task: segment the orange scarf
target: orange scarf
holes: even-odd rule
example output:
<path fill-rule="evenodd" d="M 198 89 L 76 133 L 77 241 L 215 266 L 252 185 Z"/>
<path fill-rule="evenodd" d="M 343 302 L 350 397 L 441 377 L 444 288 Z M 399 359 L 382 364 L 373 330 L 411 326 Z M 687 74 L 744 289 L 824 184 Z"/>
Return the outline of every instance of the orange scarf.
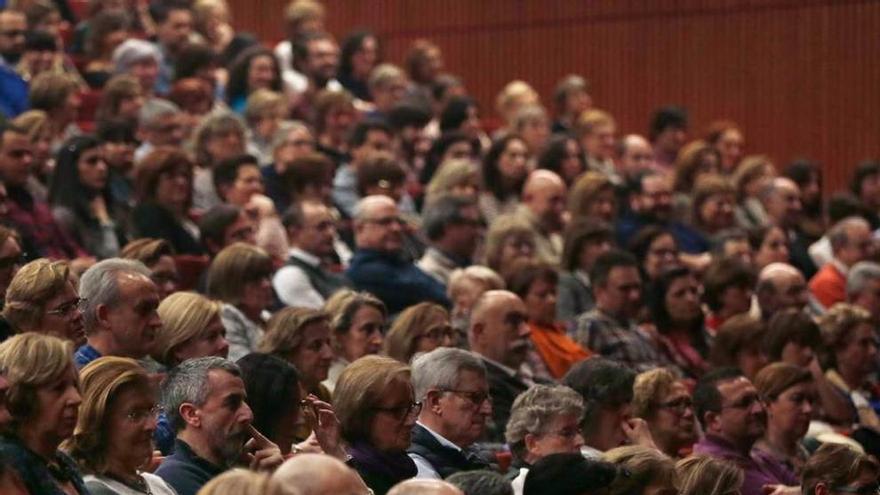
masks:
<path fill-rule="evenodd" d="M 529 323 L 531 334 L 531 340 L 552 376 L 556 379 L 562 378 L 572 365 L 594 355 L 591 351 L 585 349 L 569 337 L 561 325 L 545 326 L 534 323 Z"/>

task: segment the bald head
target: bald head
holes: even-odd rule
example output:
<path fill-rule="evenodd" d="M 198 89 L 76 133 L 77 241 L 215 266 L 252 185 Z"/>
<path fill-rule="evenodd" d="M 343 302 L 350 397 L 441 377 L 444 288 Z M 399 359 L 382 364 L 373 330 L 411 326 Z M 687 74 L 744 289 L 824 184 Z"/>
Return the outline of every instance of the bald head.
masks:
<path fill-rule="evenodd" d="M 358 249 L 370 249 L 392 253 L 397 252 L 402 248 L 403 236 L 402 229 L 403 225 L 397 206 L 393 199 L 382 195 L 372 195 L 364 198 L 357 204 L 355 216 L 355 241 Z"/>
<path fill-rule="evenodd" d="M 542 229 L 547 233 L 560 231 L 564 227 L 563 216 L 565 209 L 567 187 L 559 175 L 551 171 L 542 169 L 533 171 L 526 180 L 522 192 L 522 202 L 530 209 L 537 219 Z"/>
<path fill-rule="evenodd" d="M 835 224 L 827 233 L 835 258 L 847 266 L 852 266 L 859 262 L 869 259 L 873 253 L 873 243 L 870 225 L 863 217 L 847 217 Z"/>
<path fill-rule="evenodd" d="M 647 139 L 640 135 L 636 134 L 630 134 L 621 139 L 620 150 L 620 167 L 624 174 L 629 178 L 635 178 L 639 173 L 651 169 L 654 164 L 654 155 L 653 148 Z"/>
<path fill-rule="evenodd" d="M 471 313 L 471 325 L 469 333 L 469 343 L 472 351 L 487 358 L 515 369 L 519 367 L 525 359 L 529 346 L 529 329 L 527 325 L 527 312 L 523 301 L 514 293 L 502 290 L 486 291 L 477 301 Z"/>
<path fill-rule="evenodd" d="M 808 302 L 807 286 L 804 276 L 797 268 L 785 263 L 771 263 L 760 271 L 756 294 L 763 318 L 768 318 L 773 314 L 783 309 L 792 309 L 803 310 Z"/>
<path fill-rule="evenodd" d="M 464 495 L 463 492 L 454 486 L 442 480 L 415 479 L 411 479 L 398 484 L 389 491 L 387 495 Z"/>
<path fill-rule="evenodd" d="M 797 184 L 790 179 L 785 177 L 776 177 L 767 183 L 761 194 L 761 199 L 765 209 L 769 217 L 774 224 L 785 229 L 794 227 L 799 221 L 802 209 L 801 198 L 801 193 Z"/>
<path fill-rule="evenodd" d="M 300 454 L 287 461 L 271 475 L 266 495 L 323 495 L 327 494 L 342 495 L 361 495 L 367 492 L 367 488 L 356 472 L 337 459 L 326 455 L 316 454 Z"/>

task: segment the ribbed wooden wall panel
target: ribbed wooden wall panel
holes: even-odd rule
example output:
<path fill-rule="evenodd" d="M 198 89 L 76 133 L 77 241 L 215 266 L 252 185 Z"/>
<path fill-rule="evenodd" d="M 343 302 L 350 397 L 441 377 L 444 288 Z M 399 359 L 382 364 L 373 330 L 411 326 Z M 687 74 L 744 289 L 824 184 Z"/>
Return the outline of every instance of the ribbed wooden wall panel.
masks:
<path fill-rule="evenodd" d="M 461 75 L 488 115 L 493 113 L 495 93 L 508 81 L 519 77 L 532 83 L 548 103 L 555 81 L 569 73 L 580 73 L 592 81 L 595 104 L 614 113 L 622 132 L 645 132 L 651 111 L 660 104 L 679 103 L 690 109 L 693 135 L 717 118 L 729 118 L 741 123 L 746 133 L 747 151 L 767 153 L 781 164 L 801 155 L 823 161 L 828 191 L 844 186 L 854 165 L 863 159 L 880 155 L 880 62 L 880 1 L 853 0 L 326 0 L 329 29 L 340 38 L 356 27 L 370 27 L 383 39 L 385 59 L 400 62 L 413 39 L 426 36 L 443 48 L 448 71 Z M 284 0 L 232 1 L 236 25 L 272 42 L 280 38 Z"/>

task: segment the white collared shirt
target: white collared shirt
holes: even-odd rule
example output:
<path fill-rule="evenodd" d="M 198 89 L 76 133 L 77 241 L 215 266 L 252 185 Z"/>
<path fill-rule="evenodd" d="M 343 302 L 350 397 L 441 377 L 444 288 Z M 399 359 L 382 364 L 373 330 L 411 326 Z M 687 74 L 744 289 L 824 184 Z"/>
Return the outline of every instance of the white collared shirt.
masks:
<path fill-rule="evenodd" d="M 413 460 L 417 467 L 417 473 L 416 478 L 425 479 L 442 479 L 442 477 L 434 468 L 427 459 L 418 454 L 412 453 L 408 453 L 409 457 Z M 444 437 L 437 433 L 418 420 L 416 424 L 422 427 L 436 439 L 441 445 L 455 450 L 461 452 L 461 448 L 448 440 Z"/>

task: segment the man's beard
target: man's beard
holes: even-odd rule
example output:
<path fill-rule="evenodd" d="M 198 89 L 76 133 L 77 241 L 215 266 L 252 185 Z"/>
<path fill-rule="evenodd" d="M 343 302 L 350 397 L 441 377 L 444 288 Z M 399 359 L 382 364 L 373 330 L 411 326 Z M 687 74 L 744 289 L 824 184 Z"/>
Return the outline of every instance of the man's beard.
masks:
<path fill-rule="evenodd" d="M 215 441 L 217 452 L 227 465 L 231 465 L 236 463 L 241 455 L 243 447 L 248 438 L 248 434 L 246 430 L 242 430 L 237 432 L 230 432 L 228 435 L 218 434 Z"/>

